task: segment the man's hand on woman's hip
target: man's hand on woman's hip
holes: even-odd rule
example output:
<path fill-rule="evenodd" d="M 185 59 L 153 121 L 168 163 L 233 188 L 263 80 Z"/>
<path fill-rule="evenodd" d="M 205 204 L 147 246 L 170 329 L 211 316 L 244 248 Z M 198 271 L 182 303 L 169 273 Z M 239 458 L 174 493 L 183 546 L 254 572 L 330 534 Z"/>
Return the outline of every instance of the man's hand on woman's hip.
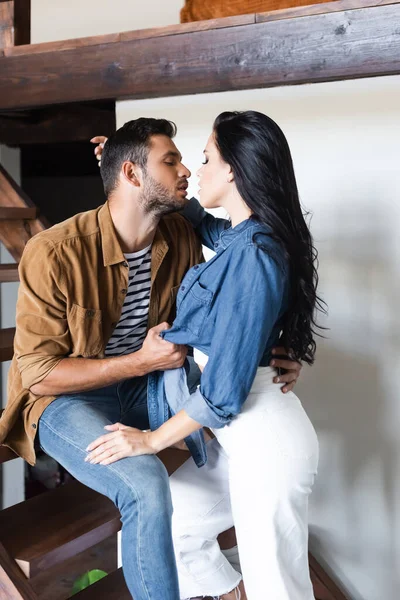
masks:
<path fill-rule="evenodd" d="M 274 378 L 274 382 L 276 383 L 285 384 L 281 387 L 283 394 L 293 390 L 300 376 L 302 368 L 302 364 L 296 360 L 291 360 L 286 351 L 283 347 L 277 347 L 272 350 L 272 354 L 280 358 L 273 358 L 270 363 L 271 367 L 284 369 L 286 373 L 279 374 Z"/>

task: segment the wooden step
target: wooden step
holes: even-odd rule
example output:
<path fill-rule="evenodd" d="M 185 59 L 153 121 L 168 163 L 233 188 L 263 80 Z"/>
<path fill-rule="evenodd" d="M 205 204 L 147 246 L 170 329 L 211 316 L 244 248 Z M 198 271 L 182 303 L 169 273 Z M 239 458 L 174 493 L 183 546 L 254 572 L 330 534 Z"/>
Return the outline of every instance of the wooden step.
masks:
<path fill-rule="evenodd" d="M 0 206 L 0 220 L 32 220 L 36 219 L 38 211 L 36 207 L 28 207 Z"/>
<path fill-rule="evenodd" d="M 3 329 L 0 329 L 0 362 L 11 360 L 13 356 L 13 344 L 15 333 L 15 328 L 7 328 Z"/>
<path fill-rule="evenodd" d="M 18 264 L 10 263 L 12 264 L 0 264 L 0 283 L 11 282 L 19 282 Z"/>
<path fill-rule="evenodd" d="M 49 568 L 60 563 L 100 542 L 119 530 L 121 525 L 118 511 L 109 499 L 75 481 L 11 507 L 0 512 L 0 527 L 2 544 L 28 578 L 32 578 Z"/>
<path fill-rule="evenodd" d="M 132 597 L 126 586 L 121 567 L 120 568 L 92 585 L 73 596 L 74 600 L 98 600 L 103 598 L 109 600 L 132 600 Z"/>

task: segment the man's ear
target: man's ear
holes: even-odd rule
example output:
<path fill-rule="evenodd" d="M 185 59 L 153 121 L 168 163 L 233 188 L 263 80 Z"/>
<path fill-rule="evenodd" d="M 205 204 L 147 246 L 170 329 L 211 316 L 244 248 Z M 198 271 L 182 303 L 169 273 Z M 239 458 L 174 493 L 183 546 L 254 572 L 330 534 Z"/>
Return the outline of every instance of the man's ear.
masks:
<path fill-rule="evenodd" d="M 122 164 L 121 171 L 121 175 L 123 179 L 136 187 L 141 187 L 141 169 L 134 163 L 130 161 L 126 161 Z"/>

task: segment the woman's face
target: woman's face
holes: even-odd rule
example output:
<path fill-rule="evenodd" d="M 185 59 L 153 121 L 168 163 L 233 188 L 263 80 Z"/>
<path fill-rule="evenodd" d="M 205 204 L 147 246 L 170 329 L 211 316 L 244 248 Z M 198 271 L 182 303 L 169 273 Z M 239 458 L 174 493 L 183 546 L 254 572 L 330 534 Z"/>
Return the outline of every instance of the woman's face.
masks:
<path fill-rule="evenodd" d="M 224 201 L 228 196 L 231 189 L 233 177 L 231 169 L 229 165 L 223 161 L 221 156 L 215 143 L 214 134 L 211 134 L 209 138 L 204 152 L 205 160 L 202 167 L 196 172 L 199 179 L 199 195 L 201 205 L 205 208 L 216 208 L 224 205 Z"/>

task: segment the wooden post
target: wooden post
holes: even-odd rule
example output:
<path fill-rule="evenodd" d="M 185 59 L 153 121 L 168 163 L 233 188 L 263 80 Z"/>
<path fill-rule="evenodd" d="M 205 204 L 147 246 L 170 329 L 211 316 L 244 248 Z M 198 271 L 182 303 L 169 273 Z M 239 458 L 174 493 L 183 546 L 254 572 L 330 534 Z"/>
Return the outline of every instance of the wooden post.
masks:
<path fill-rule="evenodd" d="M 30 30 L 31 8 L 31 4 L 30 0 L 0 0 L 0 49 L 13 46 L 30 44 Z"/>

